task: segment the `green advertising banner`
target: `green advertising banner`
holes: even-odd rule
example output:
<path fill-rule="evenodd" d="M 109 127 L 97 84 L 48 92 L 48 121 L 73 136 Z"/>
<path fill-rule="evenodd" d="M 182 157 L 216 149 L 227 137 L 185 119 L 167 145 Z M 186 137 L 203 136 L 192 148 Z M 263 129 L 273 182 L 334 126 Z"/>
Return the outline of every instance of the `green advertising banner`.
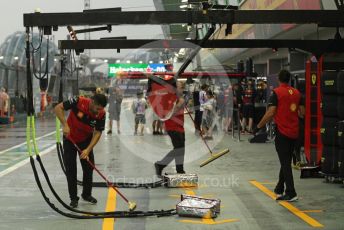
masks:
<path fill-rule="evenodd" d="M 146 73 L 153 72 L 164 72 L 166 71 L 165 66 L 164 64 L 141 64 L 133 63 L 131 64 L 120 63 L 116 64 L 109 64 L 108 67 L 108 77 L 111 78 L 116 77 L 116 73 L 119 72 L 142 72 Z"/>

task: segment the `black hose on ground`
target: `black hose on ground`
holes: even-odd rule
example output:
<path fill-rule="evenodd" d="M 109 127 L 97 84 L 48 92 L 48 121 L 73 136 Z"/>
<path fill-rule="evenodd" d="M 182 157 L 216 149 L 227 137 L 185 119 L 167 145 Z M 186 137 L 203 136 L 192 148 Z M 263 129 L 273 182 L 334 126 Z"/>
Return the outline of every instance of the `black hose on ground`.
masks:
<path fill-rule="evenodd" d="M 143 217 L 156 216 L 158 217 L 176 215 L 176 209 L 167 210 L 163 210 L 159 211 L 160 210 L 150 211 L 123 211 L 107 212 L 106 216 L 99 213 L 95 213 L 98 215 L 78 215 L 71 213 L 67 213 L 62 211 L 55 206 L 49 199 L 46 195 L 41 184 L 40 180 L 35 164 L 34 160 L 32 156 L 30 156 L 30 161 L 34 174 L 35 179 L 41 193 L 43 197 L 46 202 L 53 210 L 62 215 L 69 218 L 80 219 L 93 219 L 116 218 L 124 218 Z M 52 188 L 51 184 L 42 162 L 39 156 L 37 156 L 37 160 L 42 168 L 43 173 L 48 179 L 47 181 L 50 188 Z M 91 212 L 87 212 L 76 210 L 77 212 L 86 214 L 93 213 Z M 58 196 L 54 189 L 52 189 L 53 194 Z M 69 210 L 73 211 L 72 208 L 65 204 Z M 60 201 L 64 202 L 59 198 L 58 200 Z"/>
<path fill-rule="evenodd" d="M 57 142 L 56 145 L 57 152 L 58 158 L 63 172 L 66 176 L 66 171 L 64 163 L 64 156 L 62 155 L 63 151 L 63 148 L 60 142 Z"/>

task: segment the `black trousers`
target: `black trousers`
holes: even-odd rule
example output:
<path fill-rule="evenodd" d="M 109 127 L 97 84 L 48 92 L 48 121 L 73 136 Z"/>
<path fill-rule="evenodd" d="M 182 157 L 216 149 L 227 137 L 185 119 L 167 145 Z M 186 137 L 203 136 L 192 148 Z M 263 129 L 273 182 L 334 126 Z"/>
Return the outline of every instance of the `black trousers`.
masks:
<path fill-rule="evenodd" d="M 293 177 L 291 165 L 292 159 L 295 143 L 296 139 L 291 139 L 285 136 L 279 132 L 277 130 L 276 134 L 275 143 L 275 147 L 278 154 L 279 159 L 281 166 L 279 174 L 279 180 L 276 186 L 275 191 L 280 194 L 283 194 L 284 190 L 284 184 L 286 185 L 285 194 L 291 196 L 291 197 L 296 196 L 296 190 L 295 192 Z"/>
<path fill-rule="evenodd" d="M 69 195 L 71 200 L 78 200 L 77 191 L 77 155 L 79 155 L 75 147 L 68 139 L 64 138 L 63 142 L 64 154 L 64 161 L 66 169 L 66 176 L 67 178 Z M 93 174 L 93 169 L 86 160 L 79 159 L 81 164 L 83 172 L 83 187 L 82 196 L 85 197 L 90 196 L 92 192 Z M 90 138 L 76 145 L 82 150 L 84 150 L 88 146 L 92 138 Z M 94 165 L 94 155 L 92 150 L 89 155 L 89 159 Z"/>
<path fill-rule="evenodd" d="M 174 131 L 169 131 L 167 132 L 171 139 L 173 146 L 173 150 L 170 151 L 162 160 L 157 163 L 164 166 L 165 166 L 172 162 L 174 159 L 176 166 L 177 172 L 182 172 L 184 171 L 183 166 L 184 162 L 185 150 L 185 133 Z"/>
<path fill-rule="evenodd" d="M 305 120 L 301 119 L 299 121 L 299 136 L 295 143 L 294 149 L 293 162 L 295 165 L 296 163 L 301 161 L 301 147 L 304 146 L 304 121 Z"/>
<path fill-rule="evenodd" d="M 293 157 L 292 160 L 294 165 L 298 162 L 302 161 L 301 160 L 301 148 L 303 145 L 303 144 L 299 139 L 297 140 L 296 140 L 293 153 Z"/>
<path fill-rule="evenodd" d="M 196 131 L 200 131 L 201 130 L 201 126 L 202 120 L 203 111 L 197 110 L 195 110 L 194 124 Z"/>

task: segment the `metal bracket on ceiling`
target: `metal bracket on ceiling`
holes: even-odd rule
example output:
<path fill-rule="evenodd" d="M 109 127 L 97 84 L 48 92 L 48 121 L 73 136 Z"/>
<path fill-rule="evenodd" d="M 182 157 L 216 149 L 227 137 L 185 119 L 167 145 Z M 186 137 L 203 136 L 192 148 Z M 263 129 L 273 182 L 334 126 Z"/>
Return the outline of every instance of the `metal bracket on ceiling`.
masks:
<path fill-rule="evenodd" d="M 342 38 L 341 34 L 340 33 L 340 29 L 338 26 L 336 29 L 336 33 L 334 39 L 337 40 L 341 40 Z"/>
<path fill-rule="evenodd" d="M 99 27 L 91 28 L 76 30 L 73 31 L 77 34 L 84 33 L 86 33 L 99 31 L 103 31 L 106 30 L 110 33 L 112 30 L 112 26 L 110 25 L 106 25 L 108 26 Z"/>
<path fill-rule="evenodd" d="M 337 8 L 339 10 L 344 10 L 344 0 L 334 0 Z"/>

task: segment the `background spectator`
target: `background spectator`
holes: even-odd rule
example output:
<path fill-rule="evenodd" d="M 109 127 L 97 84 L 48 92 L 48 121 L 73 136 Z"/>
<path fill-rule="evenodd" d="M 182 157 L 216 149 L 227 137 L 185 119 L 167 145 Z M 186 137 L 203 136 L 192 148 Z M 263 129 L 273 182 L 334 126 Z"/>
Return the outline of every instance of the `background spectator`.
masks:
<path fill-rule="evenodd" d="M 244 91 L 243 98 L 243 115 L 242 126 L 243 132 L 244 134 L 247 130 L 248 133 L 252 133 L 253 124 L 254 112 L 254 108 L 255 92 L 252 81 L 248 81 L 248 82 Z M 247 120 L 248 122 L 248 127 L 246 127 L 247 125 Z"/>
<path fill-rule="evenodd" d="M 213 129 L 215 120 L 216 118 L 216 101 L 214 97 L 214 93 L 210 90 L 208 90 L 206 94 L 206 102 L 201 105 L 201 109 L 203 109 L 202 126 L 202 130 L 204 133 L 205 139 L 211 140 L 213 139 L 212 134 Z"/>
<path fill-rule="evenodd" d="M 117 124 L 117 133 L 119 134 L 121 133 L 120 128 L 120 120 L 121 106 L 123 98 L 123 95 L 121 89 L 118 87 L 111 87 L 109 90 L 109 97 L 108 101 L 109 105 L 109 111 L 108 109 L 109 115 L 109 129 L 107 133 L 108 134 L 112 134 L 112 130 L 113 120 L 115 120 Z"/>
<path fill-rule="evenodd" d="M 137 99 L 133 102 L 132 106 L 132 110 L 135 115 L 135 130 L 134 135 L 137 135 L 138 133 L 138 128 L 140 132 L 139 135 L 143 136 L 144 126 L 146 122 L 145 113 L 148 106 L 142 91 L 139 91 L 137 94 Z"/>
<path fill-rule="evenodd" d="M 0 116 L 3 117 L 8 115 L 9 101 L 9 94 L 8 96 L 6 88 L 2 87 L 0 90 Z"/>

